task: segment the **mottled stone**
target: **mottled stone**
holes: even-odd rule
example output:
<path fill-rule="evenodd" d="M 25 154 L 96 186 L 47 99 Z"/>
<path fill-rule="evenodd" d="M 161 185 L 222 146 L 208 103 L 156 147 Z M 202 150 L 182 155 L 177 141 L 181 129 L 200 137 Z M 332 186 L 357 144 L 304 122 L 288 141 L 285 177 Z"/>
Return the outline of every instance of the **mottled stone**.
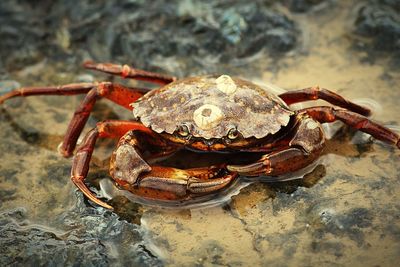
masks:
<path fill-rule="evenodd" d="M 335 0 L 285 0 L 284 3 L 288 6 L 291 11 L 299 13 L 307 12 L 311 10 L 324 7 L 331 6 Z"/>
<path fill-rule="evenodd" d="M 400 57 L 400 8 L 399 1 L 385 1 L 371 0 L 363 2 L 361 5 L 356 6 L 357 10 L 357 14 L 354 23 L 356 35 L 364 37 L 357 40 L 357 46 L 364 50 L 370 51 L 373 53 L 369 53 L 369 60 L 374 61 L 379 60 L 382 56 L 390 58 L 394 66 L 399 67 Z"/>
<path fill-rule="evenodd" d="M 0 21 L 2 25 L 0 51 L 2 61 L 9 68 L 21 67 L 36 62 L 45 57 L 57 60 L 64 60 L 73 56 L 78 63 L 89 56 L 98 61 L 110 60 L 131 64 L 145 68 L 162 68 L 168 71 L 179 71 L 185 74 L 204 71 L 206 65 L 209 72 L 216 70 L 212 65 L 222 63 L 229 63 L 237 57 L 250 57 L 263 50 L 273 53 L 289 51 L 295 47 L 297 42 L 298 30 L 289 18 L 275 9 L 273 5 L 253 2 L 231 1 L 167 1 L 163 0 L 147 2 L 143 1 L 120 1 L 117 5 L 108 1 L 87 2 L 74 0 L 72 1 L 55 1 L 43 3 L 15 3 L 3 0 L 0 4 Z M 170 58 L 174 58 L 179 69 L 174 69 L 163 61 Z"/>

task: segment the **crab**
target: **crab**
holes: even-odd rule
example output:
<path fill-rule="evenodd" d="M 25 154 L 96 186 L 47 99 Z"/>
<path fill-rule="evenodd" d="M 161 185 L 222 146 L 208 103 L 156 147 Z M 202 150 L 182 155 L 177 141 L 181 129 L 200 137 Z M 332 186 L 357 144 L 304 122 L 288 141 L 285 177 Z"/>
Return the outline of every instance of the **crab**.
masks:
<path fill-rule="evenodd" d="M 302 169 L 314 162 L 321 154 L 325 145 L 325 134 L 320 124 L 333 122 L 338 120 L 356 129 L 369 134 L 377 139 L 400 147 L 399 135 L 367 118 L 371 113 L 369 109 L 347 100 L 330 90 L 314 87 L 290 91 L 277 95 L 262 87 L 245 80 L 224 75 L 209 75 L 185 78 L 178 80 L 174 77 L 132 68 L 127 65 L 87 62 L 84 67 L 115 75 L 160 84 L 160 88 L 152 90 L 130 87 L 111 82 L 89 83 L 79 83 L 57 86 L 20 88 L 0 96 L 0 104 L 13 97 L 39 95 L 69 95 L 86 94 L 85 98 L 76 110 L 68 127 L 62 144 L 59 149 L 64 158 L 73 155 L 78 139 L 97 100 L 101 98 L 106 98 L 119 105 L 133 111 L 135 119 L 131 121 L 108 120 L 97 123 L 97 126 L 88 132 L 74 155 L 71 173 L 71 180 L 91 201 L 107 209 L 114 209 L 109 204 L 99 199 L 89 189 L 84 182 L 89 170 L 89 165 L 97 138 L 113 138 L 119 140 L 117 148 L 112 153 L 110 163 L 110 175 L 119 187 L 143 198 L 165 201 L 178 201 L 182 202 L 219 191 L 227 187 L 240 176 L 266 176 L 275 177 Z M 238 152 L 259 153 L 263 154 L 256 161 L 243 164 L 233 164 L 229 163 L 188 169 L 182 169 L 148 164 L 150 159 L 168 156 L 181 149 L 186 149 L 201 152 L 233 153 Z M 325 100 L 334 106 L 317 106 L 294 110 L 288 107 L 292 104 L 317 99 Z"/>

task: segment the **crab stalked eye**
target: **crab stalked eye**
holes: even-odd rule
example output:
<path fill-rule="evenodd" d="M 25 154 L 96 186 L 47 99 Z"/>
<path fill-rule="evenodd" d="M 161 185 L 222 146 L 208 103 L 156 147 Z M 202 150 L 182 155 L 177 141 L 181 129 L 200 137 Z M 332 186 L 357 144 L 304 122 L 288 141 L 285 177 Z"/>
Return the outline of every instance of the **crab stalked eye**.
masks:
<path fill-rule="evenodd" d="M 177 131 L 178 134 L 183 137 L 187 137 L 189 134 L 189 129 L 187 125 L 183 124 L 183 125 L 178 126 Z"/>
<path fill-rule="evenodd" d="M 238 130 L 235 128 L 233 128 L 229 130 L 227 136 L 229 139 L 233 140 L 237 138 L 239 134 Z"/>

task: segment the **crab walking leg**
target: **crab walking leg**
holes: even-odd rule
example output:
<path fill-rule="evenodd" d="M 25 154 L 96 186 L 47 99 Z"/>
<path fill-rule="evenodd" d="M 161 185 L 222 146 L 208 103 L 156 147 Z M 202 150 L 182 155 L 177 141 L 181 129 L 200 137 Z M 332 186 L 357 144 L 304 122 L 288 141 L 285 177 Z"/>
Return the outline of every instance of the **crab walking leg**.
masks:
<path fill-rule="evenodd" d="M 341 96 L 331 91 L 317 86 L 318 87 L 311 87 L 303 89 L 291 91 L 278 95 L 288 105 L 296 103 L 303 102 L 311 100 L 316 100 L 321 99 L 326 101 L 332 104 L 349 110 L 360 114 L 365 116 L 369 116 L 372 112 L 367 108 L 363 107 L 350 101 L 345 99 Z"/>
<path fill-rule="evenodd" d="M 105 208 L 109 209 L 113 209 L 110 205 L 98 199 L 89 189 L 85 184 L 84 181 L 87 175 L 89 168 L 90 159 L 93 152 L 95 143 L 98 137 L 99 133 L 96 128 L 88 132 L 81 146 L 78 151 L 74 157 L 71 172 L 71 180 L 80 191 L 89 199 L 95 203 Z"/>
<path fill-rule="evenodd" d="M 90 61 L 84 62 L 84 68 L 91 69 L 111 74 L 115 75 L 119 75 L 124 78 L 128 78 L 145 81 L 156 83 L 163 85 L 170 83 L 176 80 L 176 77 L 171 76 L 157 73 L 150 72 L 138 69 L 132 68 L 127 65 L 121 65 L 109 63 L 95 63 Z"/>
<path fill-rule="evenodd" d="M 296 171 L 301 169 L 307 166 L 317 159 L 320 154 L 321 150 L 316 150 L 308 153 L 300 148 L 293 147 L 279 151 L 273 152 L 269 154 L 265 155 L 258 161 L 254 163 L 246 165 L 228 165 L 227 167 L 229 171 L 236 172 L 241 175 L 248 176 L 259 176 L 263 175 L 272 176 L 276 176 Z"/>
<path fill-rule="evenodd" d="M 296 171 L 301 169 L 307 166 L 317 159 L 321 153 L 325 145 L 325 139 L 323 131 L 320 124 L 307 116 L 308 115 L 299 114 L 299 124 L 296 128 L 296 134 L 287 143 L 287 147 L 267 154 L 261 157 L 257 162 L 245 165 L 228 165 L 227 169 L 233 172 L 237 172 L 241 175 L 248 176 L 261 176 L 259 175 L 275 176 Z"/>
<path fill-rule="evenodd" d="M 139 98 L 150 89 L 126 87 L 118 84 L 113 84 L 109 82 L 103 82 L 101 83 L 83 83 L 69 84 L 61 86 L 35 87 L 27 87 L 14 90 L 4 95 L 0 96 L 0 104 L 13 97 L 41 95 L 68 95 L 87 94 L 86 96 L 76 110 L 69 124 L 62 144 L 59 149 L 61 154 L 65 157 L 69 157 L 72 153 L 76 145 L 76 143 L 85 125 L 94 105 L 99 98 L 104 97 L 130 110 L 132 110 L 131 104 Z"/>
<path fill-rule="evenodd" d="M 84 183 L 84 179 L 85 179 L 89 170 L 89 165 L 96 141 L 97 141 L 98 137 L 105 138 L 119 138 L 129 131 L 133 129 L 139 130 L 145 132 L 151 132 L 151 131 L 139 123 L 135 122 L 125 121 L 105 121 L 97 124 L 97 127 L 89 131 L 86 135 L 82 143 L 73 159 L 73 163 L 71 171 L 71 179 L 76 186 L 91 200 L 97 204 L 106 208 L 111 209 L 113 208 L 104 202 L 98 199 L 88 188 Z"/>
<path fill-rule="evenodd" d="M 65 157 L 71 156 L 76 145 L 78 139 L 96 102 L 99 98 L 104 97 L 128 109 L 132 109 L 129 105 L 143 95 L 141 89 L 137 90 L 125 87 L 121 85 L 105 82 L 99 84 L 89 91 L 84 99 L 77 108 L 69 124 L 62 144 L 58 151 Z"/>
<path fill-rule="evenodd" d="M 38 95 L 72 95 L 85 94 L 89 92 L 97 84 L 93 83 L 73 83 L 75 84 L 70 84 L 59 86 L 35 87 L 25 87 L 14 90 L 0 96 L 0 104 L 7 100 L 11 98 L 18 97 L 22 97 Z"/>
<path fill-rule="evenodd" d="M 322 123 L 335 121 L 339 120 L 348 125 L 356 129 L 369 134 L 375 138 L 384 142 L 395 145 L 400 149 L 400 139 L 399 135 L 387 128 L 374 122 L 363 116 L 353 112 L 343 109 L 325 106 L 321 106 L 317 107 L 312 107 L 303 109 L 298 112 L 302 113 L 306 113 L 313 118 L 318 121 Z"/>

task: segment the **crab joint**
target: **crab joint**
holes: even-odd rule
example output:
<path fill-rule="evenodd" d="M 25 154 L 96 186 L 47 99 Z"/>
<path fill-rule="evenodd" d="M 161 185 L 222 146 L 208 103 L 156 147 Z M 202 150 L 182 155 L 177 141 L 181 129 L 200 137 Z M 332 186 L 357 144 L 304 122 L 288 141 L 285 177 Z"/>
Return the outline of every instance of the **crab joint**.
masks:
<path fill-rule="evenodd" d="M 121 76 L 124 78 L 128 77 L 131 71 L 131 67 L 125 64 L 125 65 L 122 66 Z"/>

